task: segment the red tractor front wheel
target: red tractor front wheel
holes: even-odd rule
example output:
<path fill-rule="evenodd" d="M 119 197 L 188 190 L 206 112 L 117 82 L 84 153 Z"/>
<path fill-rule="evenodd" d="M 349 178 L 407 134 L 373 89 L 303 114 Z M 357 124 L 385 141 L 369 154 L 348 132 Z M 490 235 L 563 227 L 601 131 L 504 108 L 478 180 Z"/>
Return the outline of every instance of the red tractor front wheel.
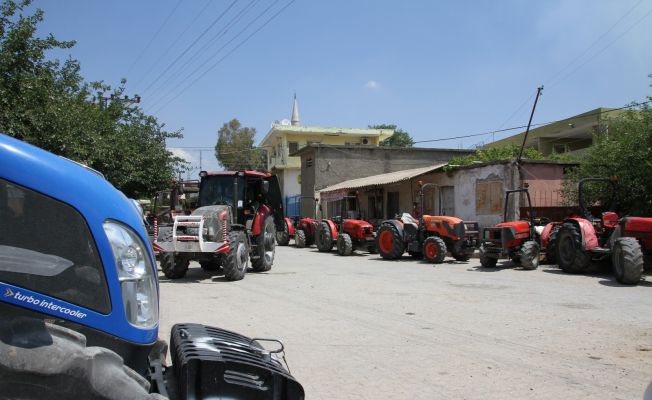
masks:
<path fill-rule="evenodd" d="M 447 251 L 445 242 L 441 238 L 436 236 L 432 236 L 427 238 L 424 242 L 423 249 L 423 256 L 426 261 L 433 263 L 442 263 L 446 255 L 446 251 Z"/>

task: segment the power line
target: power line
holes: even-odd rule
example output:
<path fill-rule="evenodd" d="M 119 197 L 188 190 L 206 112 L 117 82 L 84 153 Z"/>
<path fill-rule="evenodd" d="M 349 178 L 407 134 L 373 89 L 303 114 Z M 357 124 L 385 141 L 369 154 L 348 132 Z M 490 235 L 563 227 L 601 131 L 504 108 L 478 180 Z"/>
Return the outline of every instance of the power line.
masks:
<path fill-rule="evenodd" d="M 211 3 L 211 0 L 207 0 L 206 4 L 204 6 L 195 16 L 192 20 L 180 34 L 175 36 L 176 38 L 157 60 L 151 64 L 151 68 L 149 70 L 153 69 L 155 66 L 159 65 L 162 60 L 168 55 L 170 51 L 179 41 L 183 37 L 190 27 L 194 26 L 194 24 L 197 20 L 205 11 Z M 140 81 L 133 86 L 136 87 L 140 84 Z"/>
<path fill-rule="evenodd" d="M 131 71 L 140 60 L 147 51 L 159 34 L 163 28 L 167 23 L 170 19 L 179 6 L 183 0 L 179 0 L 175 6 L 168 15 L 163 22 L 159 27 L 148 43 L 145 47 L 139 54 L 127 71 L 126 76 L 128 76 Z"/>
<path fill-rule="evenodd" d="M 284 6 L 274 14 L 259 27 L 255 30 L 243 40 L 239 43 L 226 54 L 193 81 L 175 96 L 168 101 L 154 113 L 158 113 L 173 101 L 180 96 L 187 90 L 195 84 L 202 78 L 207 74 L 217 67 L 223 61 L 232 54 L 239 48 L 251 39 L 252 37 L 266 26 L 280 14 L 292 4 L 297 0 L 292 0 Z"/>
<path fill-rule="evenodd" d="M 636 8 L 645 0 L 640 0 L 629 9 L 613 24 L 581 53 L 566 65 L 546 80 L 544 82 L 549 88 L 557 85 L 557 83 L 553 83 L 554 79 L 585 55 L 606 36 Z M 517 108 L 497 129 L 500 129 L 513 119 L 516 114 L 523 109 L 523 108 L 535 95 L 531 95 L 525 99 Z M 564 78 L 565 79 L 588 62 L 588 60 Z M 615 39 L 618 40 L 622 35 Z"/>
<path fill-rule="evenodd" d="M 619 35 L 606 45 L 600 50 L 587 59 L 581 64 L 575 68 L 567 74 L 557 82 L 552 84 L 551 87 L 556 86 L 568 78 L 588 63 L 601 54 L 605 51 L 621 38 L 628 33 L 651 14 L 652 14 L 652 9 L 651 9 L 639 19 L 626 30 Z"/>
<path fill-rule="evenodd" d="M 637 7 L 645 0 L 640 0 L 627 11 L 608 29 L 586 48 L 585 50 L 572 60 L 565 66 L 559 70 L 553 75 L 544 82 L 552 83 L 559 75 L 585 55 L 606 36 L 624 19 Z"/>
<path fill-rule="evenodd" d="M 458 139 L 481 136 L 498 133 L 516 130 L 525 128 L 527 125 L 513 127 L 497 130 L 487 131 L 480 133 L 444 138 L 426 140 L 416 141 L 413 143 L 419 143 L 434 142 Z M 582 118 L 597 115 L 605 114 L 626 109 L 651 103 L 652 100 L 643 102 L 635 103 L 622 107 L 604 111 L 576 116 L 578 118 Z M 564 121 L 569 119 L 573 117 L 569 117 L 562 119 L 548 122 L 533 124 L 530 126 L 539 126 L 552 124 Z"/>
<path fill-rule="evenodd" d="M 212 22 L 188 47 L 169 64 L 163 72 L 158 75 L 156 79 L 145 88 L 143 92 L 146 92 L 180 60 L 200 39 L 218 23 L 225 14 L 235 5 L 238 0 L 233 0 L 233 2 L 215 19 Z"/>
<path fill-rule="evenodd" d="M 200 66 L 196 68 L 189 74 L 172 88 L 167 91 L 167 93 L 155 100 L 149 107 L 153 108 L 163 102 L 167 96 L 174 95 L 175 90 L 185 83 L 205 65 L 217 56 L 222 50 L 236 39 L 263 15 L 279 1 L 276 0 L 248 24 L 238 33 L 203 62 Z M 243 16 L 251 10 L 250 6 L 258 2 L 260 0 L 253 0 L 235 16 L 232 19 L 221 32 L 218 32 L 217 38 L 212 38 L 216 40 L 222 37 L 227 32 L 230 27 L 240 21 Z M 166 83 L 170 81 L 174 78 L 174 73 L 167 79 Z M 163 84 L 158 86 L 156 90 L 164 87 L 166 85 Z M 206 43 L 204 47 L 211 44 L 212 40 Z M 179 72 L 183 71 L 185 69 L 180 67 Z M 184 67 L 191 62 L 187 61 Z"/>

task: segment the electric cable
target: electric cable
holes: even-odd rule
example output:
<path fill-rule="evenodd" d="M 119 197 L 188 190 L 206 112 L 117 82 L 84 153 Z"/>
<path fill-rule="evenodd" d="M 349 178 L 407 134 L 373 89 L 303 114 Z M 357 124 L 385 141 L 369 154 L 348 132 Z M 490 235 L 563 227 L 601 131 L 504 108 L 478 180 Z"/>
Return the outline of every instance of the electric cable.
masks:
<path fill-rule="evenodd" d="M 154 81 L 153 81 L 144 89 L 143 93 L 147 92 L 150 88 L 160 80 L 181 58 L 189 51 L 194 47 L 196 43 L 208 33 L 236 3 L 239 0 L 233 0 L 227 8 L 215 19 L 211 23 L 206 29 L 204 29 L 200 35 L 180 54 L 166 67 L 164 71 L 159 74 Z"/>
<path fill-rule="evenodd" d="M 140 60 L 147 51 L 167 23 L 170 19 L 179 6 L 183 0 L 179 0 L 171 11 L 164 20 L 150 40 L 145 47 L 139 54 L 127 71 L 126 75 L 124 76 L 128 76 L 131 71 Z"/>
<path fill-rule="evenodd" d="M 192 78 L 193 75 L 197 73 L 200 69 L 212 60 L 226 47 L 241 35 L 254 23 L 259 19 L 271 8 L 279 1 L 276 0 L 256 17 L 252 20 L 239 32 L 196 68 L 183 79 L 177 83 L 174 87 L 168 90 L 166 94 L 155 100 L 150 106 L 150 108 L 154 108 L 163 101 L 166 97 L 175 93 L 176 89 Z M 240 21 L 243 16 L 251 10 L 251 5 L 255 5 L 259 0 L 252 0 L 247 7 L 243 8 L 240 13 L 233 18 L 221 32 L 219 32 L 217 40 L 226 34 L 230 27 Z M 175 75 L 172 75 L 166 82 L 172 80 Z M 165 86 L 165 84 L 161 84 L 157 89 L 159 89 Z M 179 72 L 183 71 L 185 68 L 180 68 Z M 209 40 L 208 45 L 212 44 Z M 188 61 L 184 66 L 188 64 Z"/>
<path fill-rule="evenodd" d="M 178 36 L 177 34 L 175 39 L 159 57 L 153 62 L 148 70 L 151 71 L 155 66 L 159 65 L 164 58 L 168 55 L 170 51 L 181 39 L 185 34 L 195 23 L 200 16 L 203 15 L 207 8 L 212 4 L 211 0 L 207 0 L 205 4 L 195 16 L 181 33 Z M 133 86 L 136 87 L 140 85 L 142 78 Z"/>
<path fill-rule="evenodd" d="M 274 14 L 259 27 L 250 34 L 233 48 L 226 54 L 194 80 L 176 95 L 168 101 L 155 111 L 155 114 L 159 112 L 166 107 L 173 101 L 175 100 L 188 90 L 190 87 L 194 86 L 197 82 L 214 69 L 238 49 L 252 38 L 256 34 L 266 26 L 286 9 L 297 0 L 292 0 L 284 6 Z"/>

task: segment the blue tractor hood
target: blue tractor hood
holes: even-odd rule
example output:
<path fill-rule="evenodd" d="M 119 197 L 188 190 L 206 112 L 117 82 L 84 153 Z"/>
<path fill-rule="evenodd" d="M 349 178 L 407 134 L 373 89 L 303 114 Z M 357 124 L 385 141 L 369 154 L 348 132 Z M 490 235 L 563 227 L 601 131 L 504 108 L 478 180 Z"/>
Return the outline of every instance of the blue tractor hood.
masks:
<path fill-rule="evenodd" d="M 154 270 L 154 275 L 157 276 L 156 265 L 142 219 L 133 203 L 121 192 L 114 187 L 98 172 L 68 159 L 56 155 L 21 141 L 0 133 L 0 179 L 19 185 L 64 203 L 72 207 L 82 215 L 88 225 L 96 245 L 102 262 L 111 300 L 111 312 L 107 315 L 37 293 L 20 289 L 25 293 L 37 298 L 55 302 L 63 307 L 75 308 L 87 316 L 83 319 L 69 318 L 74 322 L 105 332 L 130 342 L 144 344 L 153 343 L 158 335 L 158 325 L 151 329 L 143 329 L 130 325 L 126 319 L 122 302 L 120 284 L 110 244 L 103 227 L 104 222 L 110 220 L 119 222 L 134 231 L 143 243 Z M 0 290 L 16 290 L 12 286 L 0 281 Z M 5 297 L 0 297 L 0 301 L 11 301 Z"/>

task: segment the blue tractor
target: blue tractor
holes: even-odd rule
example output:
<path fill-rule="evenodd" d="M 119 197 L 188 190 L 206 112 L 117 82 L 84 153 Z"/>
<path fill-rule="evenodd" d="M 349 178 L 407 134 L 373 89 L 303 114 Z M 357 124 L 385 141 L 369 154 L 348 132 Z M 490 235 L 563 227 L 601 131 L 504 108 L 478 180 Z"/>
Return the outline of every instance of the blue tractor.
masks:
<path fill-rule="evenodd" d="M 177 324 L 172 329 L 170 343 L 171 366 L 166 364 L 167 344 L 158 339 L 158 272 L 142 219 L 133 203 L 94 170 L 7 136 L 0 134 L 0 399 L 200 399 L 217 398 L 240 399 L 304 399 L 304 390 L 281 361 L 282 343 L 269 350 L 262 346 L 263 339 L 254 340 L 222 329 L 191 323 Z"/>

